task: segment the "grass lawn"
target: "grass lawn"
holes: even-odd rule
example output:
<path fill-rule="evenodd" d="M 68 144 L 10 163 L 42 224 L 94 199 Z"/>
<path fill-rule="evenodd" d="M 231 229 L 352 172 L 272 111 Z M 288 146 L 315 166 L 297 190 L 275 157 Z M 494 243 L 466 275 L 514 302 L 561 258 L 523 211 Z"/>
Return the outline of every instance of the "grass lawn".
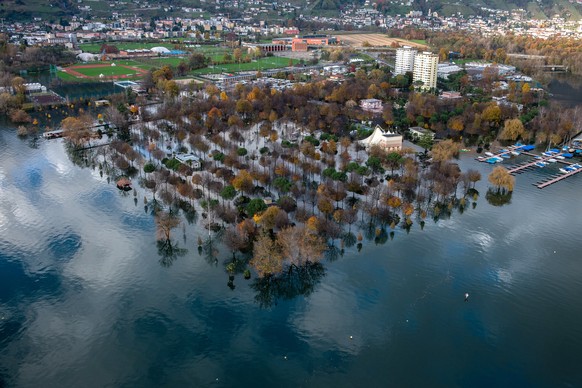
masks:
<path fill-rule="evenodd" d="M 109 67 L 86 68 L 80 68 L 72 69 L 84 75 L 91 77 L 98 77 L 101 73 L 105 76 L 135 75 L 136 74 L 135 70 L 119 66 L 107 66 Z"/>
<path fill-rule="evenodd" d="M 225 47 L 209 46 L 204 45 L 200 45 L 200 47 L 194 47 L 190 46 L 187 48 L 193 49 L 193 51 L 205 54 L 206 55 L 218 54 L 222 54 L 222 55 L 226 52 L 228 52 L 232 54 L 233 50 L 233 49 Z"/>
<path fill-rule="evenodd" d="M 369 55 L 362 53 L 358 53 L 357 55 L 352 58 L 356 58 L 363 59 L 365 61 L 373 62 L 374 60 L 374 58 Z"/>
<path fill-rule="evenodd" d="M 140 62 L 133 60 L 116 60 L 112 61 L 96 62 L 91 62 L 88 64 L 98 63 L 110 65 L 112 62 L 116 64 L 116 65 L 135 66 L 137 66 L 141 64 Z"/>
<path fill-rule="evenodd" d="M 194 74 L 215 74 L 224 72 L 233 73 L 240 71 L 251 71 L 266 70 L 287 67 L 289 64 L 289 58 L 277 57 L 264 57 L 266 58 L 261 58 L 255 62 L 236 64 L 215 65 L 214 68 L 209 68 L 199 69 L 192 72 Z M 293 64 L 299 63 L 297 60 L 293 60 Z"/>
<path fill-rule="evenodd" d="M 140 49 L 150 49 L 154 47 L 165 47 L 169 49 L 174 49 L 175 45 L 170 43 L 165 43 L 161 42 L 155 43 L 131 42 L 107 42 L 108 45 L 116 46 L 119 50 Z M 79 45 L 79 48 L 85 52 L 96 53 L 101 53 L 100 49 L 103 43 L 84 43 Z"/>
<path fill-rule="evenodd" d="M 419 44 L 426 45 L 427 45 L 427 41 L 423 39 L 419 39 L 417 40 L 413 39 L 409 41 Z"/>
<path fill-rule="evenodd" d="M 74 76 L 62 71 L 58 71 L 57 74 L 58 78 L 59 78 L 65 81 L 79 81 L 80 79 Z"/>
<path fill-rule="evenodd" d="M 165 65 L 176 66 L 177 66 L 183 61 L 188 62 L 188 58 L 184 57 L 163 57 L 159 58 L 144 59 L 141 64 L 147 64 L 152 66 L 153 67 L 161 67 Z"/>

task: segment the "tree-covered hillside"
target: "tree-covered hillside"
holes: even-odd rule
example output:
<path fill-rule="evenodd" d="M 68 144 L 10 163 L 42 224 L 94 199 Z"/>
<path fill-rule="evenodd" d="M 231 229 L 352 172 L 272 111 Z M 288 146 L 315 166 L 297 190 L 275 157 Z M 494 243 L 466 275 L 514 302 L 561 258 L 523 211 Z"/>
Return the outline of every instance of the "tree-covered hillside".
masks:
<path fill-rule="evenodd" d="M 558 15 L 569 20 L 582 20 L 582 5 L 572 0 L 413 0 L 409 3 L 401 0 L 289 0 L 291 4 L 295 6 L 305 15 L 340 16 L 340 11 L 350 8 L 374 8 L 386 15 L 405 14 L 410 11 L 436 12 L 444 17 L 460 13 L 464 16 L 489 14 L 491 10 L 502 10 L 523 9 L 527 11 L 527 18 L 546 19 Z M 29 20 L 35 17 L 40 17 L 44 20 L 57 21 L 75 14 L 93 18 L 108 17 L 114 11 L 125 15 L 139 14 L 146 17 L 183 16 L 181 7 L 199 7 L 211 13 L 218 12 L 227 12 L 233 17 L 240 17 L 245 8 L 256 7 L 256 3 L 245 5 L 244 0 L 240 0 L 238 7 L 233 8 L 232 3 L 223 1 L 180 0 L 16 0 L 0 0 L 0 17 L 6 21 L 21 20 Z M 284 16 L 278 9 L 283 3 L 273 0 L 267 0 L 262 6 L 271 13 L 262 15 L 268 19 Z"/>

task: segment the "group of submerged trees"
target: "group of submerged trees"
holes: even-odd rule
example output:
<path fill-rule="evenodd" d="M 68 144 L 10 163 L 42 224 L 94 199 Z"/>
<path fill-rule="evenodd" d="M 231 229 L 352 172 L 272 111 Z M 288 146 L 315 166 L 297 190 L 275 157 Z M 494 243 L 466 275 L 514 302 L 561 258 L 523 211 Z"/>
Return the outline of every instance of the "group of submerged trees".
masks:
<path fill-rule="evenodd" d="M 171 231 L 180 225 L 179 212 L 191 223 L 199 218 L 208 230 L 208 238 L 199 240 L 199 248 L 212 262 L 217 262 L 216 235 L 233 254 L 225 268 L 231 276 L 251 265 L 260 277 L 255 285 L 266 299 L 275 290 L 285 295 L 290 290 L 281 286 L 283 279 L 293 279 L 294 292 L 304 292 L 310 288 L 303 282 L 324 274 L 319 262 L 323 257 L 334 258 L 352 245 L 361 249 L 364 238 L 381 244 L 393 237 L 396 227 L 409 231 L 415 222 L 423 228 L 426 219 L 448 217 L 454 208 L 463 211 L 478 197 L 474 184 L 482 178 L 478 171 L 461 172 L 454 160 L 460 149 L 463 135 L 492 138 L 499 132 L 514 133 L 511 120 L 517 119 L 517 111 L 491 102 L 464 99 L 448 101 L 410 91 L 407 79 L 391 77 L 387 68 L 359 69 L 342 83 L 316 80 L 282 91 L 273 90 L 267 85 L 237 85 L 228 92 L 210 84 L 202 88 L 188 88 L 182 96 L 167 87 L 170 76 L 167 71 L 154 71 L 152 87 L 163 101 L 153 109 L 137 109 L 119 101 L 102 114 L 102 119 L 118 129 L 120 136 L 109 145 L 85 150 L 85 163 L 96 166 L 109 176 L 134 175 L 146 190 L 145 209 L 154 213 L 159 233 L 158 247 L 164 266 L 186 253 L 172 241 Z M 415 124 L 447 132 L 451 138 L 434 145 L 428 157 L 408 148 L 392 153 L 379 148 L 366 149 L 357 141 L 368 134 L 352 124 L 358 121 L 378 120 L 375 116 L 358 108 L 358 101 L 364 98 L 379 98 L 386 102 L 380 121 L 385 125 L 402 128 Z M 86 127 L 91 118 L 85 113 L 62 121 L 73 148 L 86 148 L 93 135 Z M 174 159 L 173 151 L 196 153 L 202 162 L 202 168 L 197 170 Z M 503 174 L 491 183 L 510 192 L 513 184 Z"/>
<path fill-rule="evenodd" d="M 264 87 L 237 85 L 229 94 L 210 85 L 181 99 L 168 99 L 154 109 L 141 109 L 140 119 L 129 128 L 127 141 L 116 139 L 109 145 L 84 151 L 93 154 L 86 161 L 112 176 L 135 175 L 145 190 L 144 206 L 155 214 L 162 265 L 167 265 L 186 252 L 171 239 L 171 231 L 180 225 L 179 211 L 189 223 L 199 219 L 208 231 L 208 237 L 199 239 L 200 250 L 212 262 L 218 263 L 216 236 L 233 255 L 225 265 L 230 276 L 254 268 L 258 276 L 253 286 L 260 290 L 262 304 L 279 296 L 307 292 L 311 280 L 324 275 L 320 261 L 325 257 L 333 259 L 352 246 L 361 249 L 364 238 L 381 244 L 394 237 L 397 228 L 409 231 L 415 222 L 423 229 L 426 219 L 448 217 L 453 209 L 464 210 L 479 196 L 473 185 L 482 178 L 477 170 L 462 172 L 454 159 L 461 145 L 451 139 L 437 143 L 428 156 L 410 149 L 390 152 L 378 147 L 366 150 L 358 140 L 369 133 L 349 126 L 350 118 L 372 118 L 356 107 L 327 102 L 324 95 L 314 93 L 318 88 L 335 88 L 326 84 L 319 86 L 301 85 L 283 92 Z M 94 142 L 67 121 L 67 134 L 75 147 L 87 146 L 82 141 Z M 174 158 L 174 151 L 195 153 L 203 163 L 199 170 Z M 350 84 L 356 85 L 364 80 L 355 79 Z M 114 113 L 105 111 L 105 120 Z M 126 124 L 133 114 L 129 109 Z"/>

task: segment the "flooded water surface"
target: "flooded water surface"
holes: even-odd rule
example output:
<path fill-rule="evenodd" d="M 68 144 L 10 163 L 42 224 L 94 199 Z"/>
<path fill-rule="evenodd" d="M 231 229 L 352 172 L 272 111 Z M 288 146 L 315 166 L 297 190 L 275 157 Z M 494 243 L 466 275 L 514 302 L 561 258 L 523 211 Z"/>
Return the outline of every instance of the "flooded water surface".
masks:
<path fill-rule="evenodd" d="M 391 386 L 544 387 L 581 386 L 582 312 L 582 258 L 579 233 L 582 228 L 582 173 L 540 191 L 533 184 L 549 173 L 538 169 L 518 176 L 511 203 L 493 207 L 485 199 L 489 166 L 463 156 L 460 167 L 481 169 L 484 179 L 476 185 L 482 196 L 462 214 L 455 210 L 450 218 L 427 222 L 423 231 L 416 221 L 409 233 L 397 227 L 393 237 L 377 243 L 365 238 L 361 252 L 352 246 L 333 261 L 325 260 L 324 271 L 314 274 L 308 287 L 300 292 L 284 289 L 269 306 L 254 282 L 237 275 L 231 288 L 223 264 L 231 254 L 220 252 L 215 262 L 198 253 L 196 236 L 206 232 L 186 222 L 174 231 L 174 238 L 185 251 L 169 265 L 160 265 L 153 216 L 145 212 L 139 187 L 137 204 L 94 169 L 77 167 L 69 160 L 61 140 L 40 141 L 36 144 L 17 138 L 13 127 L 0 128 L 0 387 L 153 387 L 180 386 L 203 387 L 382 387 Z"/>

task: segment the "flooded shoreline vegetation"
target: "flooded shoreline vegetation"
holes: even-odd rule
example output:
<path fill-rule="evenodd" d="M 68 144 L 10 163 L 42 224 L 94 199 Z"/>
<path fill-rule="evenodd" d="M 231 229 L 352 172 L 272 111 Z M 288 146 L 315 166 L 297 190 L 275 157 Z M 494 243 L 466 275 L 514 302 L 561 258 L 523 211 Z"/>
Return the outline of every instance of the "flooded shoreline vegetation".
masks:
<path fill-rule="evenodd" d="M 72 156 L 82 165 L 97 168 L 111 180 L 128 177 L 143 190 L 145 212 L 155 217 L 162 211 L 183 216 L 188 224 L 197 223 L 204 229 L 199 251 L 209 263 L 218 264 L 220 242 L 230 251 L 223 266 L 229 277 L 229 287 L 234 288 L 234 276 L 252 268 L 260 278 L 277 278 L 286 272 L 327 259 L 332 261 L 354 245 L 359 252 L 366 240 L 382 245 L 394 238 L 397 228 L 408 233 L 416 227 L 423 231 L 427 218 L 436 222 L 475 207 L 480 193 L 474 187 L 482 176 L 474 170 L 462 172 L 455 160 L 464 144 L 487 148 L 496 137 L 505 141 L 567 137 L 573 131 L 572 120 L 551 128 L 543 120 L 553 117 L 553 112 L 540 107 L 534 98 L 537 94 L 527 88 L 516 89 L 514 98 L 536 114 L 526 120 L 519 118 L 517 106 L 466 97 L 454 101 L 409 90 L 410 80 L 392 78 L 387 68 L 360 69 L 340 84 L 318 78 L 282 91 L 272 89 L 268 84 L 236 85 L 230 90 L 222 90 L 211 84 L 181 88 L 167 87 L 172 80 L 171 69 L 151 70 L 155 80 L 149 89 L 161 101 L 151 106 L 130 93 L 119 95 L 97 120 L 108 125 L 106 137 L 98 138 L 86 128 L 91 118 L 84 110 L 61 121 Z M 445 139 L 434 141 L 431 136 L 423 136 L 417 141 L 422 150 L 412 147 L 390 150 L 377 146 L 367 146 L 360 141 L 373 133 L 360 122 L 377 124 L 394 129 L 418 125 Z M 159 239 L 160 264 L 166 266 L 187 253 L 171 238 Z M 297 259 L 284 252 L 282 240 L 290 236 L 314 249 L 307 259 Z M 365 112 L 356 103 L 363 98 L 378 98 L 385 102 L 381 113 Z M 490 193 L 485 197 L 492 203 L 506 203 L 512 194 Z"/>
<path fill-rule="evenodd" d="M 292 121 L 273 117 L 243 124 L 243 116 L 233 113 L 242 123 L 224 127 L 224 121 L 236 121 L 222 117 L 217 110 L 225 108 L 215 93 L 204 98 L 205 89 L 200 96 L 200 105 L 209 99 L 214 103 L 208 114 L 197 119 L 192 115 L 167 114 L 179 104 L 173 100 L 147 115 L 152 119 L 129 124 L 125 135 L 130 141 L 113 138 L 101 146 L 87 149 L 82 143 L 85 138 L 73 125 L 78 119 L 65 118 L 69 154 L 83 166 L 95 168 L 112 180 L 125 175 L 142 188 L 134 193 L 134 201 L 143 196 L 144 210 L 154 217 L 158 229 L 157 246 L 161 266 L 167 266 L 188 253 L 171 235 L 183 223 L 200 223 L 207 235 L 199 240 L 199 252 L 209 263 L 218 264 L 220 256 L 218 242 L 229 251 L 224 260 L 224 269 L 229 277 L 228 287 L 234 288 L 234 278 L 252 268 L 257 275 L 253 286 L 265 293 L 260 299 L 310 290 L 317 283 L 303 284 L 303 278 L 313 271 L 322 276 L 325 271 L 321 265 L 322 260 L 332 261 L 343 254 L 345 249 L 355 247 L 361 251 L 365 239 L 379 245 L 394 239 L 397 228 L 409 233 L 415 223 L 423 230 L 427 217 L 437 221 L 451 216 L 454 209 L 461 213 L 479 197 L 473 185 L 482 178 L 476 171 L 461 172 L 454 159 L 461 146 L 452 140 L 436 143 L 428 155 L 406 147 L 399 151 L 389 151 L 373 146 L 366 151 L 357 138 L 341 132 L 329 133 L 317 130 L 312 132 Z M 271 91 L 247 89 L 251 97 Z M 282 285 L 287 282 L 294 285 L 290 291 Z M 194 155 L 185 162 L 181 155 Z M 194 161 L 201 164 L 193 168 Z"/>

